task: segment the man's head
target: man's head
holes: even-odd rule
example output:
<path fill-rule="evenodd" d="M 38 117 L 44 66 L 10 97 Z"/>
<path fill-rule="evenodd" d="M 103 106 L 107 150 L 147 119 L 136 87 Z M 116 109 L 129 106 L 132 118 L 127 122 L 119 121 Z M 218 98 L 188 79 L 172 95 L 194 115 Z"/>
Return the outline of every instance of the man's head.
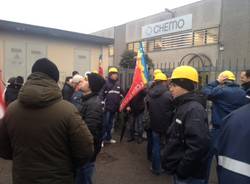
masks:
<path fill-rule="evenodd" d="M 75 75 L 74 75 L 71 81 L 71 84 L 73 88 L 76 88 L 83 78 L 84 77 L 78 74 L 77 74 Z"/>
<path fill-rule="evenodd" d="M 159 69 L 155 69 L 153 72 L 153 76 L 155 79 L 155 77 L 158 73 L 162 73 L 163 72 Z"/>
<path fill-rule="evenodd" d="M 173 72 L 171 77 L 170 90 L 174 98 L 175 98 L 189 92 L 193 91 L 197 86 L 199 80 L 198 79 L 198 73 L 195 68 L 194 68 L 190 66 L 179 66 L 181 67 L 177 67 Z"/>
<path fill-rule="evenodd" d="M 22 86 L 24 82 L 24 80 L 22 76 L 17 76 L 15 81 L 15 85 L 18 86 Z"/>
<path fill-rule="evenodd" d="M 99 93 L 105 83 L 105 80 L 98 74 L 92 72 L 92 73 L 87 74 L 87 77 L 84 77 L 79 84 L 79 87 L 81 91 L 86 94 L 91 93 Z"/>
<path fill-rule="evenodd" d="M 59 71 L 57 67 L 53 62 L 46 58 L 42 58 L 40 59 L 39 59 L 33 64 L 32 69 L 32 73 L 38 72 L 43 73 L 47 75 L 56 82 L 58 82 L 59 78 Z"/>
<path fill-rule="evenodd" d="M 73 71 L 72 73 L 72 77 L 80 73 L 77 71 Z"/>
<path fill-rule="evenodd" d="M 109 70 L 109 78 L 115 81 L 118 80 L 118 69 L 114 67 L 111 67 Z"/>
<path fill-rule="evenodd" d="M 217 81 L 221 84 L 224 84 L 226 82 L 230 82 L 231 80 L 231 82 L 236 80 L 235 76 L 231 71 L 227 70 L 226 70 L 222 72 L 218 75 Z"/>
<path fill-rule="evenodd" d="M 250 68 L 249 70 L 245 70 L 240 73 L 240 81 L 241 85 L 247 82 L 250 82 Z"/>
<path fill-rule="evenodd" d="M 168 81 L 167 77 L 164 73 L 160 72 L 158 74 L 157 72 L 154 76 L 154 80 L 155 84 L 163 84 L 167 85 L 167 81 Z"/>

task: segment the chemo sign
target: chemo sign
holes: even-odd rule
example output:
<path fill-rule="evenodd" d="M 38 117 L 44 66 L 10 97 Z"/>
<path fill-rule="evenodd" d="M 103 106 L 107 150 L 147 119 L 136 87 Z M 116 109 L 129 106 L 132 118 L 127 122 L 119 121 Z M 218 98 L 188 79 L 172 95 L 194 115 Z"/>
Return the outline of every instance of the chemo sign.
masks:
<path fill-rule="evenodd" d="M 172 19 L 167 20 L 152 24 L 147 25 L 142 27 L 142 38 L 148 38 L 166 34 L 183 31 L 187 30 L 192 29 L 192 14 L 188 14 L 188 15 L 183 16 Z"/>

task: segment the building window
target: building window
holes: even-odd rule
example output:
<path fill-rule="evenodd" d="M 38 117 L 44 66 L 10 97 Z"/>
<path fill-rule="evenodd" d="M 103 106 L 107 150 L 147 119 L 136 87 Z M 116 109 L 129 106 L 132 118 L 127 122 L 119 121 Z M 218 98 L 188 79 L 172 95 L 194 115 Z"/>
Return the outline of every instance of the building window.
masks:
<path fill-rule="evenodd" d="M 207 29 L 206 36 L 206 44 L 214 44 L 218 43 L 218 28 L 210 28 L 212 29 Z"/>
<path fill-rule="evenodd" d="M 129 51 L 133 50 L 133 43 L 128 43 L 128 49 Z"/>
<path fill-rule="evenodd" d="M 142 41 L 142 44 L 144 52 L 147 52 L 147 42 L 146 41 Z"/>
<path fill-rule="evenodd" d="M 206 30 L 200 30 L 198 31 L 194 31 L 193 34 L 193 45 L 196 46 L 204 45 L 205 43 L 206 38 L 205 40 L 206 36 Z"/>
<path fill-rule="evenodd" d="M 157 38 L 159 39 L 155 39 L 154 44 L 154 49 L 157 50 L 161 49 L 162 47 L 162 43 L 161 38 Z"/>
<path fill-rule="evenodd" d="M 134 50 L 133 48 L 134 52 L 137 52 L 139 48 L 140 44 L 139 42 L 134 42 Z"/>
<path fill-rule="evenodd" d="M 188 47 L 192 46 L 192 32 L 190 31 L 188 32 L 180 33 L 163 37 L 162 38 L 162 50 L 164 50 L 178 48 Z"/>
<path fill-rule="evenodd" d="M 110 56 L 114 56 L 114 46 L 113 45 L 109 45 L 108 48 L 109 57 Z"/>
<path fill-rule="evenodd" d="M 192 31 L 192 30 L 187 31 L 173 34 L 166 35 L 162 37 L 153 39 L 145 41 L 142 42 L 144 49 L 145 52 L 150 52 L 162 50 L 166 50 L 173 49 L 189 47 L 197 46 L 201 46 L 211 44 L 217 44 L 218 42 L 218 27 L 214 28 L 211 28 L 199 30 Z M 139 42 L 131 42 L 133 43 L 128 43 L 128 50 L 132 50 L 136 52 L 138 51 L 139 47 Z"/>
<path fill-rule="evenodd" d="M 150 52 L 154 51 L 154 40 L 151 40 L 147 42 L 147 51 Z"/>

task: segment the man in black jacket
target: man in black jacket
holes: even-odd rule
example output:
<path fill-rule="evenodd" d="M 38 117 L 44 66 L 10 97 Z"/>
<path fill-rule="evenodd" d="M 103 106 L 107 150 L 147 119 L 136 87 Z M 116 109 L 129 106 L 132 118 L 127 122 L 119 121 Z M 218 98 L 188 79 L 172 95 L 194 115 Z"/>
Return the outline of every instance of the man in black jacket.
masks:
<path fill-rule="evenodd" d="M 170 90 L 174 98 L 175 111 L 172 123 L 167 132 L 167 142 L 162 155 L 162 163 L 163 167 L 168 173 L 173 175 L 174 180 L 174 184 L 204 184 L 207 170 L 207 159 L 209 148 L 210 139 L 209 136 L 209 132 L 207 122 L 207 115 L 203 107 L 197 99 L 197 97 L 193 91 L 198 82 L 198 73 L 193 67 L 187 66 L 180 66 L 174 70 L 171 77 Z"/>
<path fill-rule="evenodd" d="M 172 114 L 172 99 L 171 95 L 168 90 L 167 85 L 167 79 L 166 75 L 160 72 L 155 75 L 154 80 L 154 86 L 149 90 L 148 111 L 149 109 L 150 124 L 151 136 L 149 136 L 148 141 L 153 145 L 147 145 L 152 147 L 152 154 L 151 158 L 152 162 L 152 170 L 153 174 L 160 175 L 163 171 L 161 165 L 161 159 L 160 155 L 161 147 L 161 137 L 165 137 L 165 133 L 167 130 L 171 122 Z"/>
<path fill-rule="evenodd" d="M 115 143 L 117 142 L 113 139 L 112 138 L 111 131 L 113 126 L 113 122 L 115 114 L 118 110 L 120 105 L 121 100 L 123 97 L 123 92 L 118 82 L 118 72 L 117 68 L 113 67 L 112 66 L 109 70 L 109 75 L 105 85 L 104 86 L 100 95 L 102 97 L 101 98 L 105 104 L 104 107 L 104 125 L 103 138 L 105 143 Z"/>
<path fill-rule="evenodd" d="M 86 123 L 90 131 L 94 138 L 94 155 L 90 162 L 86 164 L 81 168 L 77 171 L 76 184 L 92 184 L 92 177 L 94 170 L 95 166 L 95 162 L 97 154 L 100 152 L 101 148 L 102 133 L 103 121 L 103 112 L 101 104 L 101 101 L 98 95 L 99 92 L 103 86 L 105 82 L 105 80 L 98 74 L 94 73 L 90 73 L 83 79 L 82 79 L 78 85 L 79 89 L 83 94 L 81 98 L 81 103 L 77 105 L 76 106 L 81 114 L 82 118 Z"/>

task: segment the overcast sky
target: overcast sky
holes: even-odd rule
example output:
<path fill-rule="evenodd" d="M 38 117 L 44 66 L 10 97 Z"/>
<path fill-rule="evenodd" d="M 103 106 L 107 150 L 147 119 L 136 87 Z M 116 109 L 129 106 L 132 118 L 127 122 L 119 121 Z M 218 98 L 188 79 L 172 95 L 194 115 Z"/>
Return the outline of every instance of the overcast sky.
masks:
<path fill-rule="evenodd" d="M 42 26 L 61 29 L 71 31 L 83 33 L 90 33 L 107 28 L 118 25 L 164 11 L 165 8 L 171 9 L 191 3 L 198 1 L 199 0 L 0 0 L 0 19 L 5 20 Z"/>

